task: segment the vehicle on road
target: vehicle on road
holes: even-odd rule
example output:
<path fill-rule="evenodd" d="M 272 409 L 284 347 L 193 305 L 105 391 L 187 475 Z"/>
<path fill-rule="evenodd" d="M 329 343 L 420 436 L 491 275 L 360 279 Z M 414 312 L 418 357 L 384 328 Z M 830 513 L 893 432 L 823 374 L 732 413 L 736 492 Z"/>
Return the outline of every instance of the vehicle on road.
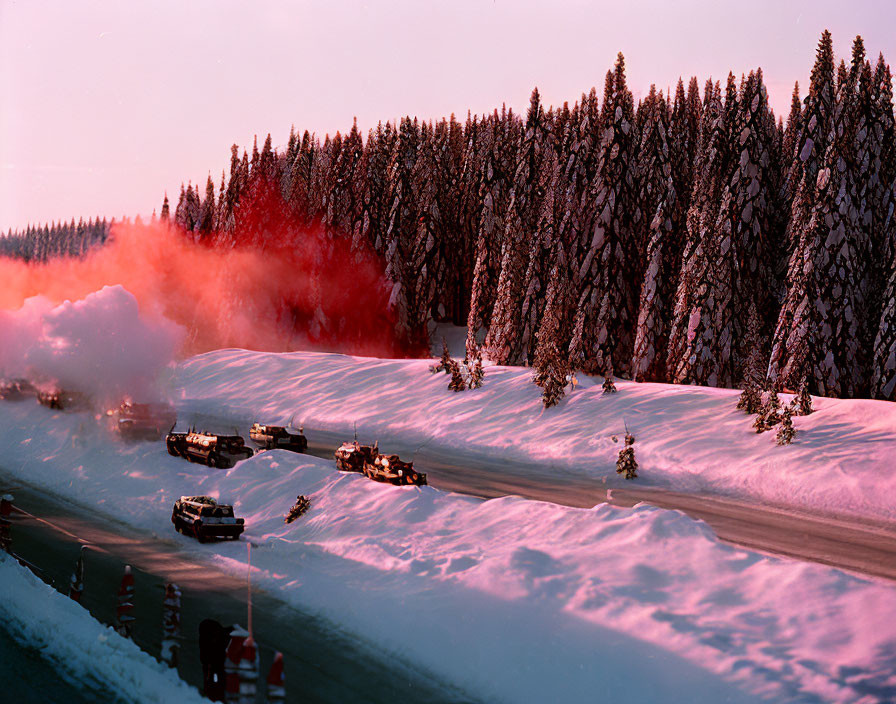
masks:
<path fill-rule="evenodd" d="M 55 410 L 70 410 L 87 407 L 87 397 L 78 392 L 56 389 L 46 390 L 38 391 L 37 396 L 38 402 L 42 405 Z"/>
<path fill-rule="evenodd" d="M 414 471 L 413 462 L 402 461 L 398 455 L 388 455 L 378 454 L 372 462 L 364 462 L 363 474 L 376 481 L 390 483 L 396 485 L 415 485 L 420 486 L 428 484 L 426 474 Z"/>
<path fill-rule="evenodd" d="M 200 543 L 214 538 L 237 540 L 244 530 L 245 526 L 244 518 L 235 518 L 232 505 L 218 504 L 215 499 L 207 496 L 183 496 L 174 503 L 172 514 L 172 521 L 177 531 L 195 537 Z"/>
<path fill-rule="evenodd" d="M 19 401 L 29 397 L 36 397 L 37 391 L 32 383 L 26 379 L 20 378 L 1 382 L 0 385 L 0 399 L 8 401 Z"/>
<path fill-rule="evenodd" d="M 280 449 L 300 453 L 307 452 L 308 443 L 301 426 L 297 433 L 281 426 L 268 425 L 254 422 L 250 430 L 250 439 L 262 450 Z"/>
<path fill-rule="evenodd" d="M 193 462 L 204 464 L 210 467 L 227 469 L 233 467 L 238 461 L 252 457 L 254 451 L 245 445 L 244 439 L 238 435 L 222 435 L 205 432 L 198 432 L 194 429 L 187 432 L 174 432 L 173 427 L 166 437 L 166 444 L 169 455 L 182 457 Z"/>
<path fill-rule="evenodd" d="M 364 445 L 360 445 L 356 440 L 352 442 L 344 442 L 335 452 L 336 466 L 340 471 L 363 472 L 365 463 L 373 461 L 379 453 L 377 444 L 372 446 Z"/>
<path fill-rule="evenodd" d="M 154 403 L 142 404 L 126 401 L 118 408 L 116 428 L 121 437 L 128 440 L 159 440 L 165 432 L 165 429 L 173 426 L 176 422 L 176 411 L 172 405 L 164 403 Z"/>

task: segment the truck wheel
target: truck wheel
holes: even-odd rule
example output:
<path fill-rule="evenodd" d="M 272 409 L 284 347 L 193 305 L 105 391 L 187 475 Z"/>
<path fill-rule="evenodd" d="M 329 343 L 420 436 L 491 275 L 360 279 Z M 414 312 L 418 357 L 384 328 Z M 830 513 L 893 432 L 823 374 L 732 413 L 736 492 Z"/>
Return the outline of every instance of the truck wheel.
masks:
<path fill-rule="evenodd" d="M 201 530 L 201 524 L 196 522 L 193 526 L 193 534 L 197 541 L 201 543 L 207 542 L 203 534 Z"/>
<path fill-rule="evenodd" d="M 218 458 L 216 454 L 212 452 L 208 455 L 206 460 L 207 464 L 210 468 L 218 468 L 219 466 Z"/>

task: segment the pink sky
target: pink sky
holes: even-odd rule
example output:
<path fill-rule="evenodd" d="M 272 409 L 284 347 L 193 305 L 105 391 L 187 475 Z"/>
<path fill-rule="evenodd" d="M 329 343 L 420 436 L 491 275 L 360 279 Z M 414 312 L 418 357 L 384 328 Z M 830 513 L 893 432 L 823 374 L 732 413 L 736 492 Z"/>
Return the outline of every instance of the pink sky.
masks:
<path fill-rule="evenodd" d="M 229 145 L 251 146 L 253 135 L 272 133 L 275 144 L 285 144 L 291 124 L 323 134 L 347 129 L 356 115 L 362 129 L 407 113 L 425 118 L 486 112 L 503 103 L 523 109 L 535 84 L 547 103 L 571 102 L 593 85 L 600 87 L 619 50 L 626 54 L 629 82 L 637 98 L 653 84 L 673 88 L 679 76 L 724 77 L 730 68 L 738 74 L 762 65 L 777 113 L 788 109 L 793 82 L 798 79 L 805 91 L 819 33 L 827 26 L 833 33 L 838 56 L 848 56 L 852 37 L 861 32 L 873 58 L 880 52 L 896 62 L 896 6 L 872 1 L 757 0 L 733 3 L 716 0 L 671 0 L 534 2 L 530 0 L 463 0 L 438 4 L 429 0 L 356 3 L 343 0 L 309 2 L 206 0 L 161 0 L 156 2 L 0 0 L 0 229 L 74 217 L 151 214 L 166 190 L 176 198 L 182 180 L 204 183 L 209 170 L 217 181 L 229 161 Z"/>

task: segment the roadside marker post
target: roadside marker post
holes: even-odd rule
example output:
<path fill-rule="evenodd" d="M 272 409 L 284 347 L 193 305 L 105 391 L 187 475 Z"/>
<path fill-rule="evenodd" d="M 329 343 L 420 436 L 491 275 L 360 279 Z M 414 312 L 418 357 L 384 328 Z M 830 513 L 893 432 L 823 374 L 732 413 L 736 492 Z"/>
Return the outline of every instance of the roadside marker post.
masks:
<path fill-rule="evenodd" d="M 267 704 L 284 704 L 285 700 L 285 689 L 283 667 L 283 653 L 277 652 L 269 672 L 267 679 L 267 683 L 266 700 Z"/>
<path fill-rule="evenodd" d="M 70 576 L 70 582 L 69 597 L 75 602 L 80 603 L 84 587 L 83 585 L 84 575 L 84 554 L 87 546 L 82 544 L 74 573 Z"/>
<path fill-rule="evenodd" d="M 133 623 L 136 619 L 134 612 L 134 598 L 135 590 L 134 579 L 130 565 L 126 565 L 118 594 L 118 605 L 116 613 L 116 631 L 121 635 L 128 638 L 132 638 Z"/>

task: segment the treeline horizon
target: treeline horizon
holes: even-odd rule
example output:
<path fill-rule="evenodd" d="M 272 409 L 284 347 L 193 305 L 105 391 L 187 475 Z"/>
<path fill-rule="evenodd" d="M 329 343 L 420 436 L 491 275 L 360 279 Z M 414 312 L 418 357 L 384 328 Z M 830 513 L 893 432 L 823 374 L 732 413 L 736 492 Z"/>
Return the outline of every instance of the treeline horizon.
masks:
<path fill-rule="evenodd" d="M 679 81 L 673 95 L 652 89 L 637 105 L 627 85 L 623 55 L 606 75 L 602 100 L 594 87 L 573 104 L 545 110 L 536 87 L 525 117 L 505 109 L 481 116 L 425 122 L 410 117 L 379 124 L 364 138 L 357 128 L 323 138 L 291 131 L 285 153 L 273 149 L 270 136 L 250 154 L 233 145 L 229 178 L 181 189 L 173 214 L 166 194 L 160 217 L 209 247 L 287 247 L 299 244 L 304 230 L 315 229 L 363 256 L 372 251 L 382 264 L 397 336 L 410 349 L 423 345 L 434 321 L 467 325 L 469 353 L 481 342 L 484 355 L 496 363 L 556 366 L 638 380 L 735 387 L 749 379 L 795 390 L 805 378 L 813 394 L 896 400 L 896 223 L 896 153 L 891 72 L 882 54 L 872 64 L 857 36 L 849 62 L 835 60 L 830 32 L 822 33 L 805 98 L 796 84 L 786 122 L 771 110 L 761 69 L 720 82 Z"/>

